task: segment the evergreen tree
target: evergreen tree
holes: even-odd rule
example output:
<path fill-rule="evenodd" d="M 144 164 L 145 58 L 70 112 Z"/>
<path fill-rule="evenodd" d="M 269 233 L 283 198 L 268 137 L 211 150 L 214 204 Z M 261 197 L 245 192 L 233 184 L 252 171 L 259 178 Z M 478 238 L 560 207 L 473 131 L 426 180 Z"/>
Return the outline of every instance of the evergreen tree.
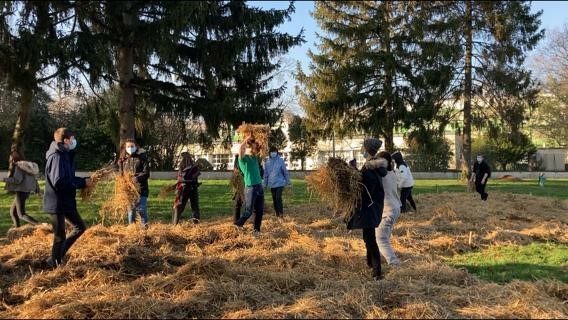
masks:
<path fill-rule="evenodd" d="M 305 170 L 305 159 L 316 151 L 317 143 L 317 138 L 313 133 L 309 131 L 304 120 L 298 116 L 294 116 L 290 124 L 289 129 L 289 139 L 292 144 L 292 149 L 290 155 L 292 160 L 301 160 L 301 169 Z"/>

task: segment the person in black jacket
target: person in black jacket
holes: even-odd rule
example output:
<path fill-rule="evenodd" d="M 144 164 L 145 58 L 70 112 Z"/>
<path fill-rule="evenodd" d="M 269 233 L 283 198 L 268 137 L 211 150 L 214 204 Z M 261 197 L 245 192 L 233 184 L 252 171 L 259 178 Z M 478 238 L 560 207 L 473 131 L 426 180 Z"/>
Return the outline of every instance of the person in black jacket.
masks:
<path fill-rule="evenodd" d="M 488 164 L 485 160 L 483 155 L 478 155 L 476 159 L 476 163 L 474 165 L 472 174 L 471 179 L 472 182 L 475 182 L 476 191 L 481 195 L 482 200 L 486 201 L 488 197 L 488 192 L 487 194 L 485 190 L 488 179 L 491 175 L 491 170 Z"/>
<path fill-rule="evenodd" d="M 380 253 L 376 239 L 375 228 L 379 226 L 382 214 L 384 201 L 384 193 L 381 178 L 387 175 L 387 164 L 385 159 L 377 158 L 377 153 L 383 142 L 374 138 L 370 138 L 363 141 L 363 156 L 367 160 L 361 169 L 363 188 L 361 197 L 362 199 L 361 207 L 357 209 L 353 216 L 347 223 L 347 229 L 362 229 L 363 233 L 363 239 L 365 243 L 367 254 L 367 264 L 372 270 L 372 277 L 377 280 L 382 279 L 380 257 Z"/>
<path fill-rule="evenodd" d="M 50 267 L 55 267 L 61 265 L 64 257 L 68 250 L 83 233 L 87 229 L 77 210 L 76 199 L 76 190 L 91 185 L 90 179 L 79 178 L 75 176 L 74 158 L 75 154 L 74 150 L 77 144 L 74 134 L 66 128 L 59 128 L 54 133 L 54 140 L 51 144 L 49 149 L 46 153 L 46 165 L 45 172 L 46 182 L 43 200 L 43 207 L 45 212 L 50 214 L 54 233 L 54 238 L 51 257 L 46 261 Z M 72 232 L 66 236 L 65 223 L 66 219 L 72 225 Z"/>
<path fill-rule="evenodd" d="M 191 222 L 198 224 L 200 219 L 198 185 L 199 187 L 198 177 L 200 174 L 199 168 L 193 159 L 192 155 L 187 152 L 181 152 L 181 160 L 177 176 L 176 195 L 173 212 L 173 224 L 178 224 L 181 215 L 184 210 L 188 200 L 190 200 L 191 209 L 192 211 L 192 217 Z"/>
<path fill-rule="evenodd" d="M 121 174 L 128 171 L 134 174 L 134 182 L 138 185 L 140 192 L 140 199 L 128 213 L 128 220 L 130 224 L 135 223 L 136 212 L 140 215 L 143 228 L 146 228 L 148 223 L 147 202 L 149 193 L 148 180 L 150 176 L 150 168 L 148 158 L 145 150 L 139 147 L 135 139 L 127 139 L 117 164 Z"/>

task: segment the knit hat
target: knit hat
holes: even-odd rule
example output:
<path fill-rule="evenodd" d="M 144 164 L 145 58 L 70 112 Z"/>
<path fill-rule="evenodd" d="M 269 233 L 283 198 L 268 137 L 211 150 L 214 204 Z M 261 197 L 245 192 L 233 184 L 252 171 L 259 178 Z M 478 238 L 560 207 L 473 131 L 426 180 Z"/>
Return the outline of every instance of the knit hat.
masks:
<path fill-rule="evenodd" d="M 374 138 L 367 138 L 369 139 L 365 139 L 363 143 L 363 146 L 368 153 L 373 156 L 376 154 L 382 145 L 382 141 L 378 139 Z"/>
<path fill-rule="evenodd" d="M 63 127 L 62 128 L 58 128 L 54 133 L 53 137 L 55 142 L 63 142 L 65 138 L 66 139 L 70 139 L 75 134 L 68 129 Z"/>

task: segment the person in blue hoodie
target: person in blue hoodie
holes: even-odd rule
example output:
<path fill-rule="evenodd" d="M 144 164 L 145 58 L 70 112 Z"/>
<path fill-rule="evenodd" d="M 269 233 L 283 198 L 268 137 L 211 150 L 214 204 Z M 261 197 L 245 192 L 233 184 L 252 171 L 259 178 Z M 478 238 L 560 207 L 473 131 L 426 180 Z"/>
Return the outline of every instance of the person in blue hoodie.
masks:
<path fill-rule="evenodd" d="M 284 161 L 278 154 L 278 149 L 275 147 L 271 147 L 269 155 L 265 162 L 264 175 L 264 188 L 270 188 L 271 191 L 274 209 L 277 217 L 282 218 L 283 216 L 283 205 L 282 194 L 285 186 L 291 186 L 289 174 Z"/>
<path fill-rule="evenodd" d="M 76 190 L 87 187 L 91 185 L 90 179 L 80 178 L 75 176 L 75 171 L 74 160 L 77 141 L 74 134 L 68 128 L 59 128 L 54 133 L 54 140 L 46 153 L 46 163 L 45 174 L 46 180 L 43 201 L 43 205 L 44 211 L 50 215 L 54 234 L 54 238 L 51 257 L 46 260 L 49 267 L 56 267 L 62 264 L 65 255 L 70 248 L 83 233 L 86 229 L 85 224 L 77 210 L 76 197 Z M 72 227 L 72 231 L 66 237 L 66 219 Z"/>

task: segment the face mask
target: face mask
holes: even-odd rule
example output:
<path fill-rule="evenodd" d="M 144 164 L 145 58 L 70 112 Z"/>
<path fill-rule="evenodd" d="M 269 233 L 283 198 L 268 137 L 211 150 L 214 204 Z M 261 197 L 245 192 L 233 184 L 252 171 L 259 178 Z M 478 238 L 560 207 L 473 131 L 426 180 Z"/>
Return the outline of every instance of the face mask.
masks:
<path fill-rule="evenodd" d="M 126 148 L 126 152 L 130 155 L 131 155 L 136 152 L 137 149 L 136 146 L 132 146 L 134 147 L 128 147 Z"/>
<path fill-rule="evenodd" d="M 362 154 L 365 159 L 367 159 L 369 157 L 369 153 L 366 151 L 365 150 Z"/>
<path fill-rule="evenodd" d="M 69 150 L 74 150 L 76 148 L 77 144 L 77 140 L 74 138 L 72 138 L 69 146 Z"/>
<path fill-rule="evenodd" d="M 271 158 L 275 158 L 277 156 L 277 152 L 270 152 L 270 156 Z"/>
<path fill-rule="evenodd" d="M 477 160 L 478 163 L 481 163 L 483 160 L 483 158 L 478 157 Z"/>

